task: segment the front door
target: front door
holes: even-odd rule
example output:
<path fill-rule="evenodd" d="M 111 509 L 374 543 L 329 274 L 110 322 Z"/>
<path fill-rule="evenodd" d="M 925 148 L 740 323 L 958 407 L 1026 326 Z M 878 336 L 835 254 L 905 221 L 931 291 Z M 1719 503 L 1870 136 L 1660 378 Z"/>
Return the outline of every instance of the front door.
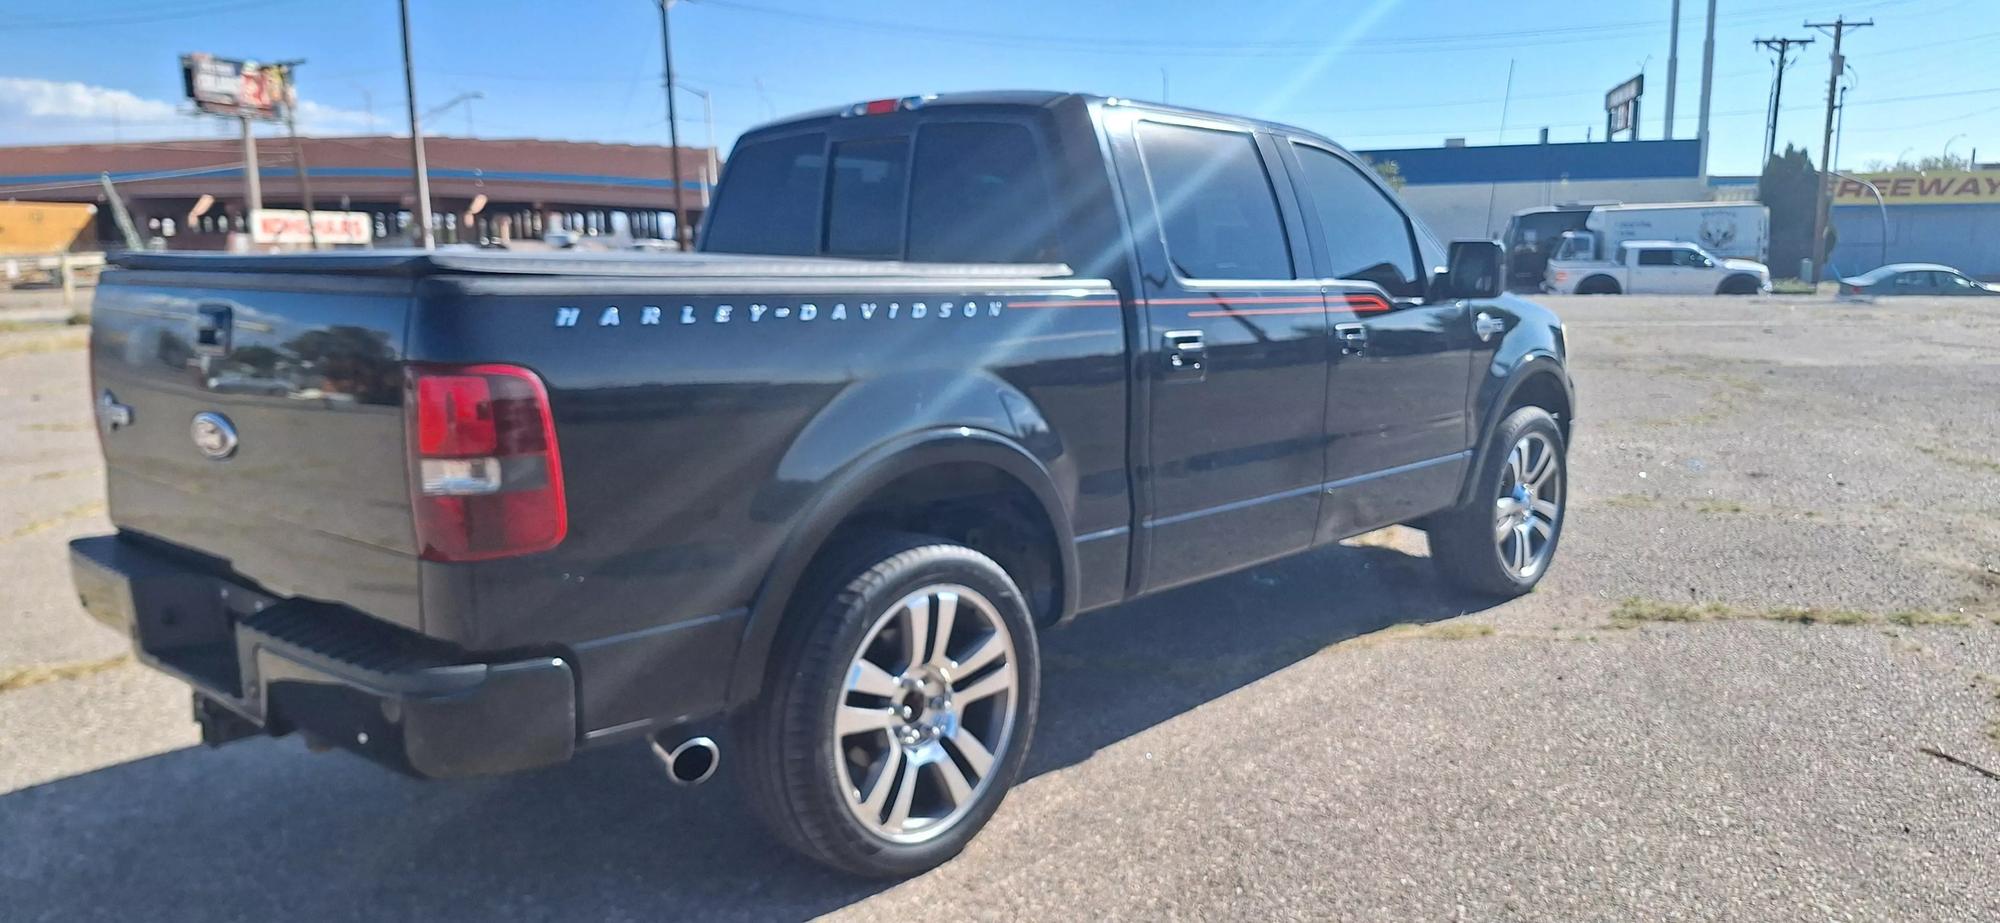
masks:
<path fill-rule="evenodd" d="M 1295 177 L 1313 242 L 1313 255 L 1326 293 L 1334 354 L 1328 385 L 1327 427 L 1329 439 L 1319 539 L 1332 540 L 1416 517 L 1453 503 L 1461 483 L 1471 438 L 1468 409 L 1474 335 L 1469 307 L 1461 301 L 1425 301 L 1430 275 L 1414 224 L 1366 166 L 1308 139 L 1291 141 Z"/>
<path fill-rule="evenodd" d="M 1279 195 L 1269 138 L 1225 122 L 1146 114 L 1110 124 L 1143 277 L 1144 323 L 1138 326 L 1139 379 L 1145 389 L 1148 457 L 1139 468 L 1145 559 L 1142 590 L 1160 589 L 1301 550 L 1310 543 L 1317 520 L 1323 464 L 1327 320 L 1317 283 L 1295 269 L 1306 260 L 1295 202 Z"/>

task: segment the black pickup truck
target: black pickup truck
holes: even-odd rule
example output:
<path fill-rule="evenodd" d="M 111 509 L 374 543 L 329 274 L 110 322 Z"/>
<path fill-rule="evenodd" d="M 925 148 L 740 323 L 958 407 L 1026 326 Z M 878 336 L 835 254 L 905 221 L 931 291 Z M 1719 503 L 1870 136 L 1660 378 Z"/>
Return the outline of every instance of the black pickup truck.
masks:
<path fill-rule="evenodd" d="M 1424 529 L 1445 578 L 1496 597 L 1528 591 L 1546 572 L 1562 530 L 1572 398 L 1563 325 L 1543 307 L 1502 293 L 1497 243 L 1437 244 L 1364 163 L 1315 133 L 1245 119 L 1077 94 L 993 93 L 871 102 L 762 127 L 740 139 L 695 253 L 659 255 L 382 251 L 264 256 L 128 254 L 98 289 L 89 351 L 115 534 L 72 543 L 73 577 L 87 611 L 133 638 L 141 660 L 188 682 L 207 742 L 294 732 L 422 777 L 454 777 L 557 764 L 585 746 L 648 739 L 678 782 L 707 779 L 727 749 L 751 801 L 781 839 L 819 860 L 860 874 L 905 875 L 949 859 L 984 825 L 1019 773 L 1038 711 L 1037 633 L 1083 613 L 1402 522 Z"/>

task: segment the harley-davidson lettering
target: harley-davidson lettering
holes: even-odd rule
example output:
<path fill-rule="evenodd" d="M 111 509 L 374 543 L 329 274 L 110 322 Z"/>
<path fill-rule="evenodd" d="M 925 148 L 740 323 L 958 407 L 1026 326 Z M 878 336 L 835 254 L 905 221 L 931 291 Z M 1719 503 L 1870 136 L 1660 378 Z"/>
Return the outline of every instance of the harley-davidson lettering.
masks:
<path fill-rule="evenodd" d="M 807 301 L 796 305 L 750 304 L 740 307 L 729 304 L 715 304 L 712 311 L 682 304 L 678 309 L 678 323 L 683 326 L 703 324 L 720 325 L 743 319 L 752 324 L 761 324 L 769 320 L 842 322 L 854 317 L 863 322 L 905 320 L 993 317 L 999 316 L 1007 306 L 1004 301 L 994 300 L 982 303 L 975 301 L 913 302 L 906 306 L 898 302 L 857 302 L 851 307 L 843 301 L 824 306 Z M 558 306 L 555 315 L 555 327 L 562 328 L 585 326 L 585 308 L 574 306 Z M 597 327 L 619 327 L 624 324 L 620 306 L 606 305 L 593 309 Z M 637 308 L 639 326 L 659 326 L 664 323 L 665 309 L 655 304 Z"/>

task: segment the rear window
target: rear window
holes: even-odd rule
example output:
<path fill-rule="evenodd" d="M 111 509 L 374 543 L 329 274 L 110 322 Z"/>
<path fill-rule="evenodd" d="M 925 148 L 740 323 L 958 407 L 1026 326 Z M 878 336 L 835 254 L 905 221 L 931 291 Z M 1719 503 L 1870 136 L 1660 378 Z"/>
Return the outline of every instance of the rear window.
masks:
<path fill-rule="evenodd" d="M 839 256 L 889 258 L 901 256 L 909 154 L 907 141 L 902 138 L 847 141 L 834 146 L 833 171 L 829 193 L 825 254 Z"/>
<path fill-rule="evenodd" d="M 1252 135 L 1240 132 L 1214 130 L 1142 121 L 1137 128 L 1141 151 L 1163 227 L 1169 256 L 1179 274 L 1192 279 L 1290 279 L 1295 276 L 1275 194 Z"/>
<path fill-rule="evenodd" d="M 730 157 L 726 179 L 701 243 L 707 251 L 776 255 L 813 255 L 819 246 L 818 202 L 825 178 L 825 135 L 817 133 L 780 138 L 742 147 Z"/>
<path fill-rule="evenodd" d="M 1058 215 L 1033 134 L 1024 126 L 1013 123 L 934 123 L 919 129 L 912 181 L 908 256 L 911 260 L 991 263 L 1059 261 L 1054 228 Z"/>

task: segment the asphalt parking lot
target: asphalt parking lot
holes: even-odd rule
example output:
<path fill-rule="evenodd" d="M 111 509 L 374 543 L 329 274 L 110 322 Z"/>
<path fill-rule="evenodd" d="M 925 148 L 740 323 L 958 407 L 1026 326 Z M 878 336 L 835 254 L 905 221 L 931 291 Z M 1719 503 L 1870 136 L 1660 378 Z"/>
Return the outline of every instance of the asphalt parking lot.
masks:
<path fill-rule="evenodd" d="M 63 541 L 107 529 L 78 327 L 0 331 L 0 739 L 0 916 L 10 920 L 355 918 L 472 919 L 1102 918 L 1995 920 L 2000 907 L 2000 303 L 1975 299 L 1848 305 L 1823 298 L 1551 298 L 1568 320 L 1581 404 L 1567 530 L 1553 573 L 1535 595 L 1495 607 L 1449 593 L 1430 577 L 1422 535 L 1401 529 L 1108 611 L 1046 636 L 1044 709 L 1026 779 L 962 858 L 904 884 L 856 883 L 775 848 L 736 802 L 728 776 L 699 790 L 673 788 L 640 749 L 593 751 L 568 766 L 512 777 L 448 784 L 407 782 L 343 754 L 313 755 L 292 738 L 200 749 L 181 686 L 130 664 L 121 640 L 83 616 L 68 590 Z"/>

